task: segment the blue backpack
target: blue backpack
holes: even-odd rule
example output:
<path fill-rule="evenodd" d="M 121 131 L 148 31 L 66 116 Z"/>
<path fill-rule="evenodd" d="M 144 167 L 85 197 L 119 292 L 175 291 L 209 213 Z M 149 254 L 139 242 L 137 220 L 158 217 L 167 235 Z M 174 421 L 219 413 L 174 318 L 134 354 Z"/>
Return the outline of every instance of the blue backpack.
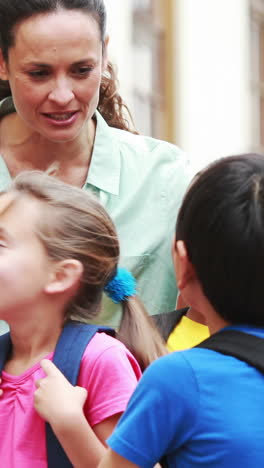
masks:
<path fill-rule="evenodd" d="M 116 332 L 110 328 L 76 322 L 73 321 L 66 324 L 59 338 L 54 353 L 53 362 L 60 370 L 72 385 L 76 385 L 77 381 L 83 354 L 88 344 L 94 335 L 98 332 L 104 332 L 114 337 Z M 69 460 L 54 433 L 50 425 L 46 422 L 46 441 L 48 468 L 72 468 L 73 466 Z M 12 345 L 10 337 L 10 332 L 0 336 L 0 374 L 2 371 L 11 349 Z"/>

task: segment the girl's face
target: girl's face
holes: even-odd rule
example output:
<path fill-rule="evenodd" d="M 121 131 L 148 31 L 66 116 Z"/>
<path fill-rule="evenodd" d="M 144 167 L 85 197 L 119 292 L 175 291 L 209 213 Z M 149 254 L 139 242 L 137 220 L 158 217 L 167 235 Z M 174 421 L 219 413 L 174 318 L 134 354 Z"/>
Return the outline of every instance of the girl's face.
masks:
<path fill-rule="evenodd" d="M 48 256 L 43 245 L 36 234 L 36 223 L 39 218 L 40 206 L 39 202 L 35 200 L 21 198 L 12 202 L 11 195 L 7 193 L 0 197 L 0 295 L 1 299 L 0 304 L 0 319 L 3 319 L 11 323 L 19 317 L 26 319 L 26 314 L 32 314 L 32 310 L 36 312 L 39 306 L 44 299 L 46 286 L 49 282 L 52 272 L 53 265 Z"/>
<path fill-rule="evenodd" d="M 9 80 L 13 98 L 18 113 L 28 126 L 49 140 L 59 142 L 73 141 L 81 132 L 85 124 L 93 115 L 98 104 L 101 76 L 106 64 L 106 51 L 102 52 L 102 44 L 98 24 L 90 15 L 79 11 L 72 11 L 62 10 L 58 12 L 37 15 L 23 21 L 15 29 L 15 45 L 9 49 L 8 63 L 0 59 L 0 78 Z"/>

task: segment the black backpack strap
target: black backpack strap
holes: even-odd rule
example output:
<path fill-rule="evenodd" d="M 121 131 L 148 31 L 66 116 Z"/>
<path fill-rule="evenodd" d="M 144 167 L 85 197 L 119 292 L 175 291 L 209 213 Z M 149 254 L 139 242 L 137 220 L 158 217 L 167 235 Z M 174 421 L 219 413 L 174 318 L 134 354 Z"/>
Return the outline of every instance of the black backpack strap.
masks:
<path fill-rule="evenodd" d="M 1 373 L 4 367 L 6 361 L 11 350 L 12 345 L 9 331 L 8 333 L 5 334 L 0 336 L 0 373 Z"/>
<path fill-rule="evenodd" d="M 76 385 L 77 381 L 83 354 L 89 342 L 97 332 L 104 332 L 113 336 L 115 336 L 115 330 L 105 327 L 99 327 L 95 325 L 86 324 L 78 322 L 68 322 L 65 326 L 60 336 L 55 349 L 53 360 L 53 362 L 60 370 L 72 385 Z M 48 468 L 73 468 L 63 449 L 52 430 L 51 426 L 46 422 L 46 442 L 47 450 Z"/>
<path fill-rule="evenodd" d="M 167 461 L 167 457 L 165 456 L 159 461 L 159 466 L 160 464 L 161 468 L 169 468 L 168 462 Z"/>
<path fill-rule="evenodd" d="M 163 313 L 151 316 L 154 321 L 164 340 L 166 342 L 171 333 L 182 318 L 187 313 L 189 308 L 187 307 L 188 308 L 177 309 L 173 311 L 167 313 Z"/>
<path fill-rule="evenodd" d="M 260 371 L 264 373 L 264 339 L 254 335 L 236 330 L 223 330 L 214 334 L 195 347 L 210 349 L 226 355 L 229 355 L 246 362 Z"/>

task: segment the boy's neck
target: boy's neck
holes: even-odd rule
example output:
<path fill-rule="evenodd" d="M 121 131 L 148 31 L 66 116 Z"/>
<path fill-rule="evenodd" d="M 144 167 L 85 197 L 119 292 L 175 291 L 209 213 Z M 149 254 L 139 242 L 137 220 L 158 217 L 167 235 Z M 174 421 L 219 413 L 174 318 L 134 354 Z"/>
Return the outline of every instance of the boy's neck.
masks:
<path fill-rule="evenodd" d="M 229 325 L 230 324 L 219 315 L 205 295 L 202 287 L 200 281 L 195 276 L 192 282 L 188 287 L 187 294 L 185 290 L 185 296 L 183 296 L 183 300 L 190 306 L 190 312 L 186 315 L 193 320 L 197 321 L 204 324 L 208 326 L 210 334 L 212 334 Z"/>
<path fill-rule="evenodd" d="M 198 310 L 194 309 L 191 306 L 188 311 L 186 315 L 189 319 L 201 324 L 206 325 L 207 325 L 205 319 L 204 315 L 199 312 Z"/>
<path fill-rule="evenodd" d="M 198 311 L 199 310 L 203 312 L 198 314 L 202 317 L 203 317 L 203 322 L 199 323 L 203 323 L 208 326 L 210 334 L 212 334 L 229 325 L 229 322 L 228 322 L 221 317 L 212 306 L 209 302 L 205 296 L 204 296 L 201 303 L 198 308 L 193 311 Z"/>
<path fill-rule="evenodd" d="M 208 327 L 211 335 L 217 332 L 223 328 L 231 324 L 225 320 L 221 317 L 215 312 L 215 314 L 216 314 L 214 318 L 210 318 L 210 316 L 208 317 L 207 322 Z"/>

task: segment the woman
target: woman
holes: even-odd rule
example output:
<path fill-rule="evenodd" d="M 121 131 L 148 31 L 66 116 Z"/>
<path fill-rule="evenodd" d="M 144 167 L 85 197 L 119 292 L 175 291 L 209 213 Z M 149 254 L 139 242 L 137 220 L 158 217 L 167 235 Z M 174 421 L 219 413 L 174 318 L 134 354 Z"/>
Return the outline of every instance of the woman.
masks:
<path fill-rule="evenodd" d="M 181 152 L 174 145 L 131 133 L 123 112 L 124 104 L 116 90 L 116 82 L 113 69 L 107 60 L 106 14 L 103 0 L 0 0 L 1 55 L 0 60 L 1 98 L 0 113 L 0 191 L 22 170 L 31 169 L 45 170 L 56 161 L 59 168 L 57 174 L 61 180 L 94 192 L 115 221 L 121 244 L 121 265 L 131 270 L 138 282 L 138 292 L 150 314 L 171 310 L 175 307 L 176 292 L 170 252 L 174 220 L 170 213 L 176 213 L 189 178 L 187 171 L 187 162 Z M 105 300 L 103 311 L 98 321 L 115 327 L 120 323 L 121 309 Z"/>

